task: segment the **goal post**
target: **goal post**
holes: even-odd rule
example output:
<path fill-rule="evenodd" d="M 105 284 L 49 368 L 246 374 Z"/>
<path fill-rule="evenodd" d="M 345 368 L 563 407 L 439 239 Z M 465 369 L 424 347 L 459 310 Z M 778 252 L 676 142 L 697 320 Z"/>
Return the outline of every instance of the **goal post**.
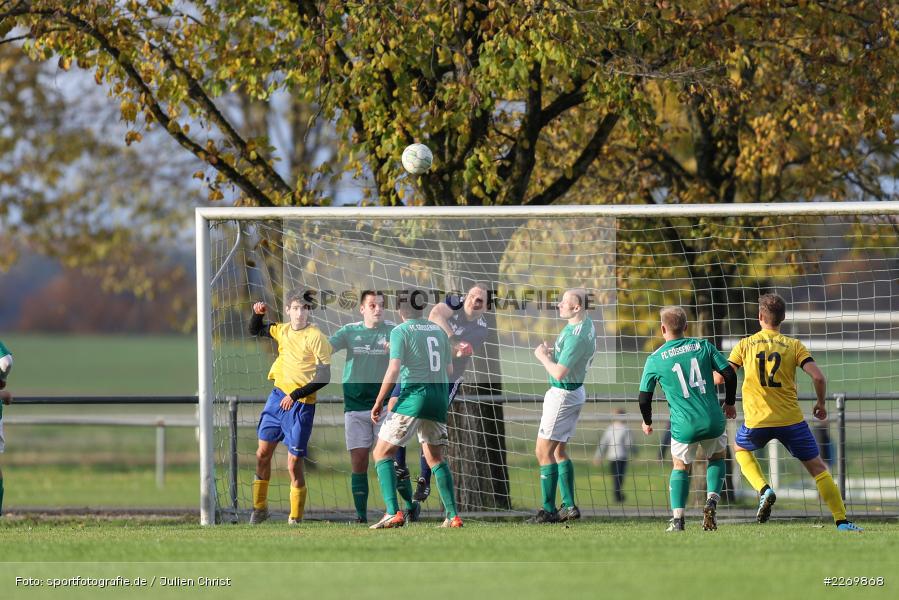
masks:
<path fill-rule="evenodd" d="M 284 321 L 284 296 L 296 287 L 310 292 L 315 302 L 312 319 L 326 336 L 358 318 L 358 292 L 367 288 L 394 294 L 412 287 L 428 289 L 432 306 L 464 292 L 476 280 L 490 286 L 489 336 L 468 365 L 462 392 L 450 408 L 449 464 L 457 480 L 457 499 L 466 513 L 487 516 L 522 515 L 538 507 L 539 481 L 534 446 L 548 374 L 532 354 L 541 341 L 551 344 L 565 325 L 554 308 L 565 288 L 585 288 L 592 302 L 590 315 L 597 327 L 597 351 L 585 377 L 587 401 L 568 449 L 574 465 L 577 502 L 585 515 L 666 515 L 669 466 L 661 431 L 644 438 L 635 401 L 644 358 L 659 345 L 658 309 L 667 304 L 682 304 L 689 314 L 691 336 L 708 338 L 726 354 L 734 341 L 753 332 L 753 305 L 760 292 L 776 291 L 789 301 L 787 333 L 803 340 L 820 359 L 832 393 L 847 397 L 845 439 L 833 440 L 842 429 L 829 424 L 814 430 L 835 449 L 845 447 L 847 503 L 852 511 L 899 513 L 899 474 L 892 459 L 899 378 L 899 315 L 890 299 L 899 287 L 899 202 L 815 203 L 798 204 L 549 206 L 545 207 L 405 207 L 201 208 L 196 210 L 198 372 L 201 478 L 201 524 L 245 519 L 252 502 L 256 424 L 270 386 L 265 377 L 276 354 L 273 346 L 248 334 L 252 302 L 263 299 L 271 308 L 267 320 Z M 343 357 L 340 351 L 333 358 L 331 384 L 320 392 L 307 466 L 309 516 L 351 519 L 350 462 L 344 443 L 342 393 Z M 796 515 L 822 515 L 816 493 L 784 448 L 766 453 L 784 490 L 784 509 Z M 602 435 L 616 422 L 631 431 L 633 447 L 624 476 L 617 481 L 601 448 Z M 269 500 L 274 512 L 284 511 L 288 495 L 283 453 L 275 456 Z M 748 486 L 733 479 L 726 511 L 750 514 Z M 382 506 L 376 478 L 370 468 L 370 511 Z M 657 391 L 653 410 L 660 425 L 668 416 L 663 396 Z M 418 472 L 417 442 L 407 452 L 413 478 Z M 700 467 L 691 474 L 698 490 L 705 478 Z M 435 515 L 439 506 L 436 493 L 425 507 Z M 399 320 L 388 299 L 388 319 Z"/>

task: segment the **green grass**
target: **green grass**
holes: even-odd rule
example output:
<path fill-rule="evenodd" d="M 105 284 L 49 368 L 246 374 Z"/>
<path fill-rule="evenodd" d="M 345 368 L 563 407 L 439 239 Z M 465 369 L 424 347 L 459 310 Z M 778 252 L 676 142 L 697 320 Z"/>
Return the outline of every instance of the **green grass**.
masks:
<path fill-rule="evenodd" d="M 107 521 L 95 519 L 11 520 L 0 521 L 0 539 L 9 550 L 0 564 L 0 596 L 22 598 L 169 597 L 206 593 L 217 598 L 286 597 L 343 598 L 376 598 L 406 596 L 538 599 L 599 597 L 618 598 L 758 598 L 760 591 L 786 599 L 832 594 L 841 597 L 893 598 L 899 581 L 893 572 L 899 558 L 899 526 L 894 522 L 869 522 L 863 534 L 840 534 L 830 525 L 810 521 L 772 522 L 764 526 L 723 522 L 718 532 L 702 532 L 694 518 L 683 535 L 665 534 L 663 520 L 579 522 L 567 527 L 468 521 L 463 530 L 440 530 L 427 522 L 392 531 L 374 531 L 348 524 L 306 523 L 293 529 L 276 522 L 254 528 L 244 525 L 209 528 L 169 521 Z M 15 576 L 43 578 L 90 577 L 157 577 L 154 587 L 128 590 L 87 588 L 61 589 L 15 587 Z M 204 592 L 199 588 L 166 590 L 158 577 L 230 577 L 232 586 Z M 825 589 L 824 577 L 885 577 L 883 587 Z"/>

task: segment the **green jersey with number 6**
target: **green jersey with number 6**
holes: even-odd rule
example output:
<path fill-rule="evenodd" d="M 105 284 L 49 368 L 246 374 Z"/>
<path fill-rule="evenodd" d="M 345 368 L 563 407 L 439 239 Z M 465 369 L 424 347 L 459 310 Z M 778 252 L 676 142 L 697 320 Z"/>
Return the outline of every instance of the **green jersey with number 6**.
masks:
<path fill-rule="evenodd" d="M 408 320 L 395 328 L 390 334 L 390 359 L 401 359 L 400 379 L 401 389 L 394 413 L 446 423 L 449 390 L 446 369 L 451 356 L 449 339 L 444 331 L 436 324 L 424 318 Z"/>
<path fill-rule="evenodd" d="M 640 385 L 640 392 L 653 392 L 657 382 L 661 385 L 669 406 L 672 439 L 687 444 L 706 439 L 718 438 L 725 430 L 725 420 L 712 378 L 713 371 L 722 371 L 730 365 L 722 353 L 706 340 L 690 338 L 681 338 L 667 342 L 647 358 Z"/>

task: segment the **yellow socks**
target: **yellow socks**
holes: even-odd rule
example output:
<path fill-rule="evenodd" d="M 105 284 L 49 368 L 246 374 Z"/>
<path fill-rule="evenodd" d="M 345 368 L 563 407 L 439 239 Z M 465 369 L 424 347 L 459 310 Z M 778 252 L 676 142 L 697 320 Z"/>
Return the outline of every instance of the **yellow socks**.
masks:
<path fill-rule="evenodd" d="M 741 468 L 742 474 L 756 491 L 760 491 L 768 483 L 762 473 L 761 468 L 753 453 L 745 450 L 740 450 L 735 453 L 735 457 Z"/>
<path fill-rule="evenodd" d="M 291 508 L 290 515 L 290 519 L 301 520 L 303 517 L 307 490 L 306 486 L 298 487 L 290 487 L 290 504 Z"/>
<path fill-rule="evenodd" d="M 822 499 L 827 505 L 831 511 L 835 521 L 846 520 L 846 509 L 838 488 L 835 483 L 831 475 L 827 470 L 815 477 L 816 486 Z"/>
<path fill-rule="evenodd" d="M 255 479 L 253 483 L 253 505 L 254 509 L 259 510 L 265 509 L 267 506 L 267 497 L 269 482 L 268 480 Z"/>

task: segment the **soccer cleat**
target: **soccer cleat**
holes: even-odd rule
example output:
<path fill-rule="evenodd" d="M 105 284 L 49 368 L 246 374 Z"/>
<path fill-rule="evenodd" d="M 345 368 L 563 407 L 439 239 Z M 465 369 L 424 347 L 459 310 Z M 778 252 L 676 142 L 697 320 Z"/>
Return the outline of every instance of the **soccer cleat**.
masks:
<path fill-rule="evenodd" d="M 297 519 L 295 518 L 289 517 L 287 521 L 288 525 L 297 525 L 301 523 L 301 519 Z"/>
<path fill-rule="evenodd" d="M 413 499 L 419 502 L 423 502 L 426 501 L 430 494 L 430 485 L 424 477 L 420 477 L 417 481 L 416 489 L 413 495 Z"/>
<path fill-rule="evenodd" d="M 847 521 L 836 526 L 839 531 L 858 532 L 864 532 L 863 528 L 860 527 L 851 522 Z"/>
<path fill-rule="evenodd" d="M 405 517 L 402 511 L 399 511 L 395 514 L 386 514 L 376 523 L 370 526 L 370 529 L 376 529 L 395 528 L 402 527 L 405 523 Z"/>
<path fill-rule="evenodd" d="M 463 522 L 461 518 L 457 515 L 452 518 L 446 518 L 443 523 L 438 527 L 442 528 L 463 528 Z"/>
<path fill-rule="evenodd" d="M 717 502 L 712 498 L 708 498 L 703 511 L 703 530 L 708 531 L 717 530 L 717 517 L 716 519 Z"/>
<path fill-rule="evenodd" d="M 408 511 L 407 520 L 409 522 L 418 522 L 420 518 L 421 510 L 421 504 L 415 500 L 412 504 L 412 508 Z"/>
<path fill-rule="evenodd" d="M 261 509 L 254 509 L 250 515 L 249 524 L 252 525 L 256 525 L 260 524 L 269 519 L 270 514 L 267 508 Z"/>
<path fill-rule="evenodd" d="M 368 519 L 363 517 L 356 516 L 353 522 L 356 524 L 364 524 L 368 523 Z"/>
<path fill-rule="evenodd" d="M 678 518 L 672 518 L 669 522 L 666 532 L 685 532 L 685 519 L 682 517 Z"/>
<path fill-rule="evenodd" d="M 397 480 L 404 480 L 410 477 L 409 468 L 396 462 L 394 462 L 394 468 Z"/>
<path fill-rule="evenodd" d="M 559 514 L 557 511 L 549 512 L 541 508 L 535 515 L 529 518 L 526 522 L 532 524 L 558 523 L 560 521 Z"/>
<path fill-rule="evenodd" d="M 771 512 L 771 508 L 776 501 L 776 496 L 773 490 L 769 488 L 760 496 L 758 512 L 757 513 L 757 519 L 758 523 L 764 523 L 769 520 Z"/>
<path fill-rule="evenodd" d="M 558 513 L 558 518 L 560 522 L 573 521 L 581 518 L 581 514 L 577 506 L 563 506 Z"/>

